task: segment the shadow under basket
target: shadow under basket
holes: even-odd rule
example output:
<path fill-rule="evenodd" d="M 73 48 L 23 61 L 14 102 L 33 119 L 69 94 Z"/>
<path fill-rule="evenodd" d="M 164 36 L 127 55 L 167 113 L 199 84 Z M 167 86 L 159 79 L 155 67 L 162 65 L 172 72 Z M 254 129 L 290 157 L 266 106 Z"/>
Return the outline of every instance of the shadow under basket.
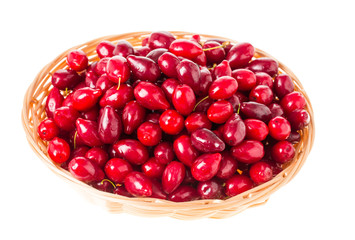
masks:
<path fill-rule="evenodd" d="M 177 203 L 169 201 L 152 198 L 130 198 L 100 191 L 74 178 L 70 173 L 51 161 L 47 153 L 47 143 L 39 138 L 37 131 L 37 127 L 42 120 L 46 118 L 45 107 L 46 98 L 51 88 L 51 74 L 59 69 L 67 68 L 66 61 L 66 56 L 70 50 L 81 49 L 88 55 L 90 61 L 95 61 L 99 59 L 96 53 L 96 47 L 101 41 L 106 40 L 115 43 L 120 40 L 126 40 L 136 47 L 141 45 L 142 39 L 148 36 L 151 32 L 136 32 L 131 33 L 102 37 L 69 49 L 61 54 L 41 70 L 29 87 L 25 95 L 22 112 L 22 122 L 29 143 L 33 150 L 46 165 L 57 175 L 61 178 L 67 181 L 90 200 L 96 204 L 103 205 L 112 213 L 119 213 L 124 212 L 136 215 L 153 217 L 162 216 L 167 216 L 179 219 L 216 218 L 216 219 L 230 217 L 248 208 L 264 204 L 269 199 L 270 195 L 287 183 L 298 173 L 305 161 L 312 147 L 315 133 L 313 111 L 310 101 L 300 82 L 291 70 L 278 61 L 280 73 L 286 73 L 293 79 L 296 90 L 302 93 L 306 100 L 306 109 L 310 115 L 310 124 L 300 132 L 301 136 L 300 142 L 295 145 L 296 150 L 296 154 L 293 160 L 284 167 L 283 171 L 269 181 L 241 194 L 225 200 L 199 200 L 188 202 Z M 190 38 L 194 33 L 180 32 L 170 32 L 178 38 Z M 267 57 L 274 58 L 262 50 L 256 49 L 254 57 Z M 201 42 L 209 38 L 215 38 L 224 39 L 232 42 L 236 42 L 222 37 L 206 35 L 201 35 Z"/>

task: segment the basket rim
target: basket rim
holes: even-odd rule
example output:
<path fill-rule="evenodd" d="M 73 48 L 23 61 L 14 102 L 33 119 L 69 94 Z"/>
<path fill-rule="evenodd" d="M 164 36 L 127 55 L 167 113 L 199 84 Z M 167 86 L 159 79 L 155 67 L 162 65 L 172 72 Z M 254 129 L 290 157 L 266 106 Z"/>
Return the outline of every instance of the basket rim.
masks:
<path fill-rule="evenodd" d="M 308 143 L 305 150 L 300 153 L 304 159 L 300 166 L 292 172 L 289 166 L 268 182 L 257 186 L 243 193 L 224 200 L 207 199 L 203 200 L 196 200 L 188 202 L 175 202 L 154 198 L 141 198 L 137 197 L 131 198 L 111 193 L 104 192 L 96 189 L 76 179 L 67 171 L 52 162 L 44 150 L 40 148 L 36 141 L 35 136 L 36 132 L 29 126 L 30 120 L 28 117 L 28 109 L 32 102 L 29 98 L 35 91 L 35 84 L 37 79 L 42 79 L 49 78 L 50 68 L 53 64 L 59 62 L 63 55 L 74 49 L 82 49 L 103 40 L 115 42 L 115 39 L 120 39 L 131 40 L 127 36 L 138 36 L 142 38 L 148 36 L 151 32 L 146 31 L 142 32 L 133 32 L 115 35 L 104 36 L 73 47 L 65 51 L 48 64 L 44 66 L 29 86 L 24 97 L 23 106 L 21 115 L 22 123 L 28 141 L 32 149 L 39 157 L 53 172 L 62 177 L 67 181 L 73 183 L 78 187 L 91 195 L 98 197 L 102 199 L 120 203 L 137 205 L 151 209 L 155 207 L 151 205 L 161 208 L 166 208 L 170 209 L 173 204 L 175 210 L 182 209 L 199 209 L 215 207 L 217 211 L 225 206 L 228 207 L 232 202 L 241 201 L 245 202 L 259 200 L 248 207 L 265 203 L 274 191 L 269 191 L 265 194 L 263 190 L 266 186 L 271 187 L 276 184 L 275 191 L 290 181 L 298 172 L 311 150 L 313 145 L 315 133 L 313 109 L 310 100 L 301 83 L 292 71 L 278 60 L 262 50 L 255 48 L 256 55 L 268 57 L 276 60 L 279 64 L 279 69 L 288 74 L 297 85 L 297 91 L 301 92 L 306 97 L 306 105 L 305 109 L 309 112 L 311 121 L 308 127 Z M 174 35 L 180 38 L 193 35 L 198 33 L 194 33 L 179 31 L 169 31 Z M 223 37 L 204 34 L 199 34 L 204 38 L 218 38 L 237 43 L 237 41 Z M 282 176 L 281 181 L 277 176 Z M 291 162 L 296 162 L 295 159 Z"/>

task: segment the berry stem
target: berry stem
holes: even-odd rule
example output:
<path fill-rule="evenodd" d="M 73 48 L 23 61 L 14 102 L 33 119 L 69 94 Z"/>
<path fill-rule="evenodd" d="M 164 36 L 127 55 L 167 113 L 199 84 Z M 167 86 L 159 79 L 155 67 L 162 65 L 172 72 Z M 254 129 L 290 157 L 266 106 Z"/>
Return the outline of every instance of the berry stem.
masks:
<path fill-rule="evenodd" d="M 117 90 L 121 89 L 120 88 L 121 81 L 121 77 L 119 77 L 118 85 Z"/>
<path fill-rule="evenodd" d="M 193 110 L 194 111 L 195 111 L 198 105 L 209 97 L 210 96 L 207 96 L 205 97 L 198 102 L 195 106 Z"/>
<path fill-rule="evenodd" d="M 73 145 L 75 146 L 73 146 L 75 150 L 76 148 L 76 140 L 78 132 L 76 131 L 74 135 Z"/>
<path fill-rule="evenodd" d="M 110 183 L 111 183 L 111 184 L 114 188 L 118 188 L 117 187 L 111 180 L 107 179 L 103 179 L 101 182 L 102 185 L 105 181 L 106 181 Z M 118 183 L 117 185 L 119 185 Z"/>
<path fill-rule="evenodd" d="M 208 68 L 208 70 L 213 70 L 217 65 L 215 62 L 212 67 Z"/>
<path fill-rule="evenodd" d="M 216 49 L 220 48 L 224 48 L 231 43 L 229 42 L 231 41 L 226 41 L 222 43 L 222 45 L 214 47 L 203 49 L 203 51 L 207 51 Z"/>
<path fill-rule="evenodd" d="M 239 114 L 241 105 L 239 103 L 238 105 L 237 114 Z"/>

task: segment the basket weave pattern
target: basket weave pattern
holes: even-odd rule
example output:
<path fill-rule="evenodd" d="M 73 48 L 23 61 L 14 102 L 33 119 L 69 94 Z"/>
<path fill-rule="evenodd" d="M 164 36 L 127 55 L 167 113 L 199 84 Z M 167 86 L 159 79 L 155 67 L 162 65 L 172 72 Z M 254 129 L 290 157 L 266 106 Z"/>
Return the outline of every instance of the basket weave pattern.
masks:
<path fill-rule="evenodd" d="M 278 61 L 280 72 L 288 74 L 293 79 L 296 90 L 302 93 L 306 100 L 306 109 L 309 113 L 311 118 L 310 124 L 300 132 L 301 136 L 300 142 L 295 146 L 296 150 L 296 155 L 293 161 L 284 166 L 284 170 L 270 181 L 260 185 L 248 191 L 226 200 L 200 200 L 188 202 L 178 203 L 152 198 L 130 198 L 100 191 L 95 189 L 84 183 L 72 177 L 70 173 L 51 161 L 47 154 L 47 144 L 39 138 L 37 131 L 37 127 L 42 120 L 46 118 L 45 110 L 45 105 L 46 97 L 51 89 L 51 74 L 59 69 L 67 68 L 66 61 L 66 56 L 70 50 L 81 49 L 88 55 L 90 61 L 95 61 L 99 59 L 96 53 L 96 47 L 101 41 L 106 40 L 116 43 L 117 41 L 125 39 L 134 46 L 140 46 L 142 39 L 148 36 L 151 32 L 137 32 L 99 38 L 78 46 L 69 49 L 61 54 L 41 70 L 29 87 L 25 95 L 22 112 L 22 122 L 29 143 L 33 150 L 48 167 L 57 175 L 69 182 L 88 198 L 94 202 L 105 206 L 110 212 L 117 213 L 125 212 L 137 215 L 150 216 L 168 216 L 180 219 L 191 219 L 207 217 L 212 218 L 225 218 L 236 214 L 248 208 L 266 203 L 271 194 L 290 181 L 298 172 L 304 163 L 312 147 L 314 139 L 314 125 L 313 110 L 309 99 L 300 82 L 290 69 Z M 178 38 L 189 38 L 194 34 L 183 32 L 170 32 Z M 255 57 L 273 57 L 259 49 L 256 49 Z M 201 40 L 203 41 L 209 38 L 219 38 L 234 42 L 233 40 L 215 36 L 205 35 L 201 35 Z"/>

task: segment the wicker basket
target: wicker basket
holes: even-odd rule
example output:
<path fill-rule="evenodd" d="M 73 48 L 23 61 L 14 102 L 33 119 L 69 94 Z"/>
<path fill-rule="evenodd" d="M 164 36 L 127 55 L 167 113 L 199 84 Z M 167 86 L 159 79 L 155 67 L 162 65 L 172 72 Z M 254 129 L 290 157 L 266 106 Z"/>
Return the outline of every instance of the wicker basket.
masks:
<path fill-rule="evenodd" d="M 248 191 L 226 200 L 200 200 L 189 202 L 177 203 L 165 200 L 150 198 L 130 198 L 100 191 L 72 177 L 70 173 L 51 161 L 47 154 L 47 147 L 46 142 L 42 141 L 39 137 L 36 130 L 40 122 L 46 118 L 45 111 L 45 103 L 46 97 L 51 88 L 50 74 L 59 69 L 67 68 L 65 59 L 68 52 L 74 49 L 82 49 L 89 57 L 90 61 L 99 60 L 95 50 L 98 43 L 104 40 L 115 42 L 124 39 L 128 41 L 134 46 L 139 46 L 143 38 L 149 35 L 149 32 L 136 32 L 124 34 L 102 37 L 72 48 L 64 52 L 43 68 L 36 77 L 29 87 L 25 95 L 24 100 L 22 114 L 22 122 L 29 143 L 33 150 L 48 167 L 57 175 L 69 182 L 88 198 L 94 202 L 105 206 L 110 212 L 117 213 L 125 212 L 137 215 L 150 216 L 168 216 L 180 219 L 192 219 L 208 217 L 211 218 L 225 218 L 236 214 L 248 208 L 266 203 L 271 194 L 290 181 L 298 172 L 304 163 L 312 147 L 314 139 L 314 122 L 312 106 L 307 95 L 300 82 L 290 69 L 279 62 L 279 68 L 280 72 L 287 73 L 294 81 L 297 91 L 299 91 L 305 96 L 307 104 L 305 109 L 309 112 L 311 119 L 310 124 L 301 133 L 301 140 L 296 147 L 296 155 L 293 161 L 286 166 L 284 166 L 284 170 L 270 181 L 260 185 Z M 183 32 L 171 32 L 178 38 L 189 38 L 194 34 Z M 256 49 L 255 57 L 273 57 L 263 51 Z M 215 36 L 201 35 L 202 41 L 208 38 L 219 38 L 234 42 L 233 40 Z"/>

